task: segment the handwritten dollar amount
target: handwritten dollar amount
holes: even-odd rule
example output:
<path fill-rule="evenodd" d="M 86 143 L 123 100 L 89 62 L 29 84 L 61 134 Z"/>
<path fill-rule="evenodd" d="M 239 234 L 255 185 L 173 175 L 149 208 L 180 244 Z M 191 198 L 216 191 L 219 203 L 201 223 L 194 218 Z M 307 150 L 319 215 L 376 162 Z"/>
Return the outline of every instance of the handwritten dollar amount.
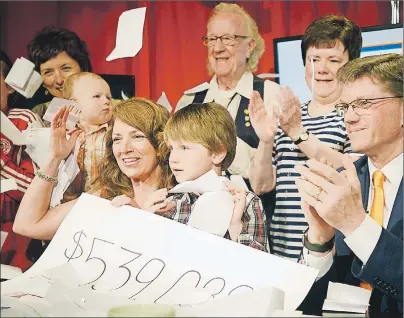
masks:
<path fill-rule="evenodd" d="M 80 243 L 82 237 L 86 238 L 87 237 L 85 233 L 81 230 L 81 231 L 75 233 L 73 237 L 73 241 L 77 244 L 76 245 L 73 251 L 74 252 L 69 253 L 67 249 L 65 250 L 64 254 L 67 259 L 68 257 L 68 261 L 69 263 L 71 259 L 75 259 L 81 257 L 83 254 L 83 249 Z M 70 253 L 70 257 L 69 255 Z"/>
<path fill-rule="evenodd" d="M 117 268 L 124 272 L 123 279 L 115 288 L 109 289 L 112 291 L 120 289 L 127 285 L 132 277 L 136 282 L 136 291 L 127 298 L 133 299 L 148 288 L 151 284 L 159 278 L 166 266 L 165 262 L 158 258 L 154 258 L 150 259 L 141 253 L 133 251 L 123 247 L 119 247 L 120 251 L 124 252 L 128 256 L 124 263 Z M 202 285 L 202 275 L 196 270 L 188 270 L 178 277 L 170 287 L 165 289 L 161 295 L 154 300 L 156 304 L 178 285 L 183 287 L 184 283 L 198 288 L 200 284 L 204 288 L 209 288 L 212 292 L 212 297 L 219 295 L 226 288 L 226 282 L 224 278 L 220 277 L 214 277 L 210 279 Z M 99 238 L 93 237 L 90 251 L 85 261 L 86 263 L 90 261 L 97 261 L 101 267 L 100 273 L 95 273 L 95 278 L 84 285 L 91 285 L 95 290 L 95 283 L 103 276 L 107 269 L 107 262 L 103 259 L 101 255 L 96 255 L 96 250 L 103 251 L 107 246 L 112 247 L 115 243 Z M 64 250 L 64 255 L 67 259 L 67 262 L 81 258 L 84 253 L 83 242 L 89 238 L 82 229 L 73 235 L 74 248 Z M 240 285 L 230 290 L 229 295 L 236 291 L 249 290 L 254 289 L 250 286 L 246 285 Z M 130 266 L 143 260 L 144 262 L 140 269 L 133 270 Z"/>

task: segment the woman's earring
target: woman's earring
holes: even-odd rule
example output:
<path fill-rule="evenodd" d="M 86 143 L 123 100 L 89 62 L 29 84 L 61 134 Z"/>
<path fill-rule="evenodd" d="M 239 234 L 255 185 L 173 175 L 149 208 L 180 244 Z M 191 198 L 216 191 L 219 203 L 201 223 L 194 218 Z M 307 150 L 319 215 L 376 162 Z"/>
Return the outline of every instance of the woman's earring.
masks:
<path fill-rule="evenodd" d="M 45 90 L 45 95 L 48 95 L 49 93 L 49 92 L 46 88 Z"/>

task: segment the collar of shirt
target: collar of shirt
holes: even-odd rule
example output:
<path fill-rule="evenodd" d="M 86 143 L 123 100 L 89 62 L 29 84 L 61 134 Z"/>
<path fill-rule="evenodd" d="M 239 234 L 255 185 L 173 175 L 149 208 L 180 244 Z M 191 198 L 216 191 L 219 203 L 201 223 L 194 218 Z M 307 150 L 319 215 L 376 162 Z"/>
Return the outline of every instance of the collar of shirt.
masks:
<path fill-rule="evenodd" d="M 105 123 L 101 125 L 96 129 L 88 133 L 86 133 L 86 136 L 88 136 L 97 132 L 98 132 L 103 129 L 107 129 L 109 125 L 109 123 Z"/>
<path fill-rule="evenodd" d="M 398 188 L 403 176 L 403 153 L 399 155 L 391 161 L 381 169 L 386 178 L 385 182 L 387 181 L 391 184 Z M 372 180 L 373 173 L 377 170 L 373 163 L 371 161 L 368 157 L 368 161 L 370 177 Z"/>
<path fill-rule="evenodd" d="M 240 79 L 234 89 L 235 93 L 236 93 L 243 96 L 249 100 L 253 91 L 253 75 L 250 71 L 246 71 Z M 212 79 L 209 84 L 209 89 L 206 96 L 205 101 L 206 102 L 212 102 L 215 98 L 219 89 L 216 74 Z"/>

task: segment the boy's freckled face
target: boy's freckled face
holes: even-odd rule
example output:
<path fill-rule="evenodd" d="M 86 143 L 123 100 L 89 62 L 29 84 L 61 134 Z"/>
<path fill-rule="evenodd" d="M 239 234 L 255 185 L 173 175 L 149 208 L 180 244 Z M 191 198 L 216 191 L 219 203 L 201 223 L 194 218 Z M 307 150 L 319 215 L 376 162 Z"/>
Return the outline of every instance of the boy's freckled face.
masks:
<path fill-rule="evenodd" d="M 170 167 L 178 183 L 195 180 L 215 167 L 213 160 L 213 156 L 207 148 L 200 144 L 191 142 L 168 140 L 168 144 L 171 150 L 169 160 Z"/>
<path fill-rule="evenodd" d="M 87 76 L 78 79 L 74 84 L 73 91 L 73 97 L 82 108 L 80 116 L 80 120 L 89 124 L 96 125 L 101 125 L 108 122 L 112 116 L 111 94 L 109 85 L 103 80 Z"/>

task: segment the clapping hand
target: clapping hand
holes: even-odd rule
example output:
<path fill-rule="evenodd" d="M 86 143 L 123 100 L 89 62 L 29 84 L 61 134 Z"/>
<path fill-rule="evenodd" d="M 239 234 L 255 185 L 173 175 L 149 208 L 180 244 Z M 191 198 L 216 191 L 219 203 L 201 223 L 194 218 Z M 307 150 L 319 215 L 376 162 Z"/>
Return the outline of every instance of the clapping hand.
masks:
<path fill-rule="evenodd" d="M 302 122 L 302 115 L 301 104 L 299 100 L 293 93 L 290 88 L 282 86 L 277 96 L 278 103 L 282 108 L 282 113 L 279 117 L 279 121 L 281 129 L 293 140 L 298 139 L 299 135 L 304 129 Z"/>
<path fill-rule="evenodd" d="M 343 166 L 346 170 L 339 172 L 325 164 L 314 159 L 307 161 L 307 167 L 300 165 L 296 165 L 296 171 L 300 173 L 302 177 L 297 180 L 296 184 L 303 201 L 304 201 L 313 208 L 304 209 L 309 212 L 307 220 L 310 228 L 318 237 L 329 237 L 333 232 L 330 227 L 341 231 L 346 237 L 356 230 L 364 220 L 366 214 L 362 203 L 361 188 L 355 167 L 348 156 L 344 156 Z"/>
<path fill-rule="evenodd" d="M 273 141 L 276 134 L 280 112 L 278 108 L 273 108 L 273 113 L 269 113 L 266 109 L 263 101 L 260 95 L 257 91 L 253 91 L 250 100 L 248 109 L 249 113 L 250 120 L 255 131 L 257 135 L 261 141 L 267 143 Z"/>

